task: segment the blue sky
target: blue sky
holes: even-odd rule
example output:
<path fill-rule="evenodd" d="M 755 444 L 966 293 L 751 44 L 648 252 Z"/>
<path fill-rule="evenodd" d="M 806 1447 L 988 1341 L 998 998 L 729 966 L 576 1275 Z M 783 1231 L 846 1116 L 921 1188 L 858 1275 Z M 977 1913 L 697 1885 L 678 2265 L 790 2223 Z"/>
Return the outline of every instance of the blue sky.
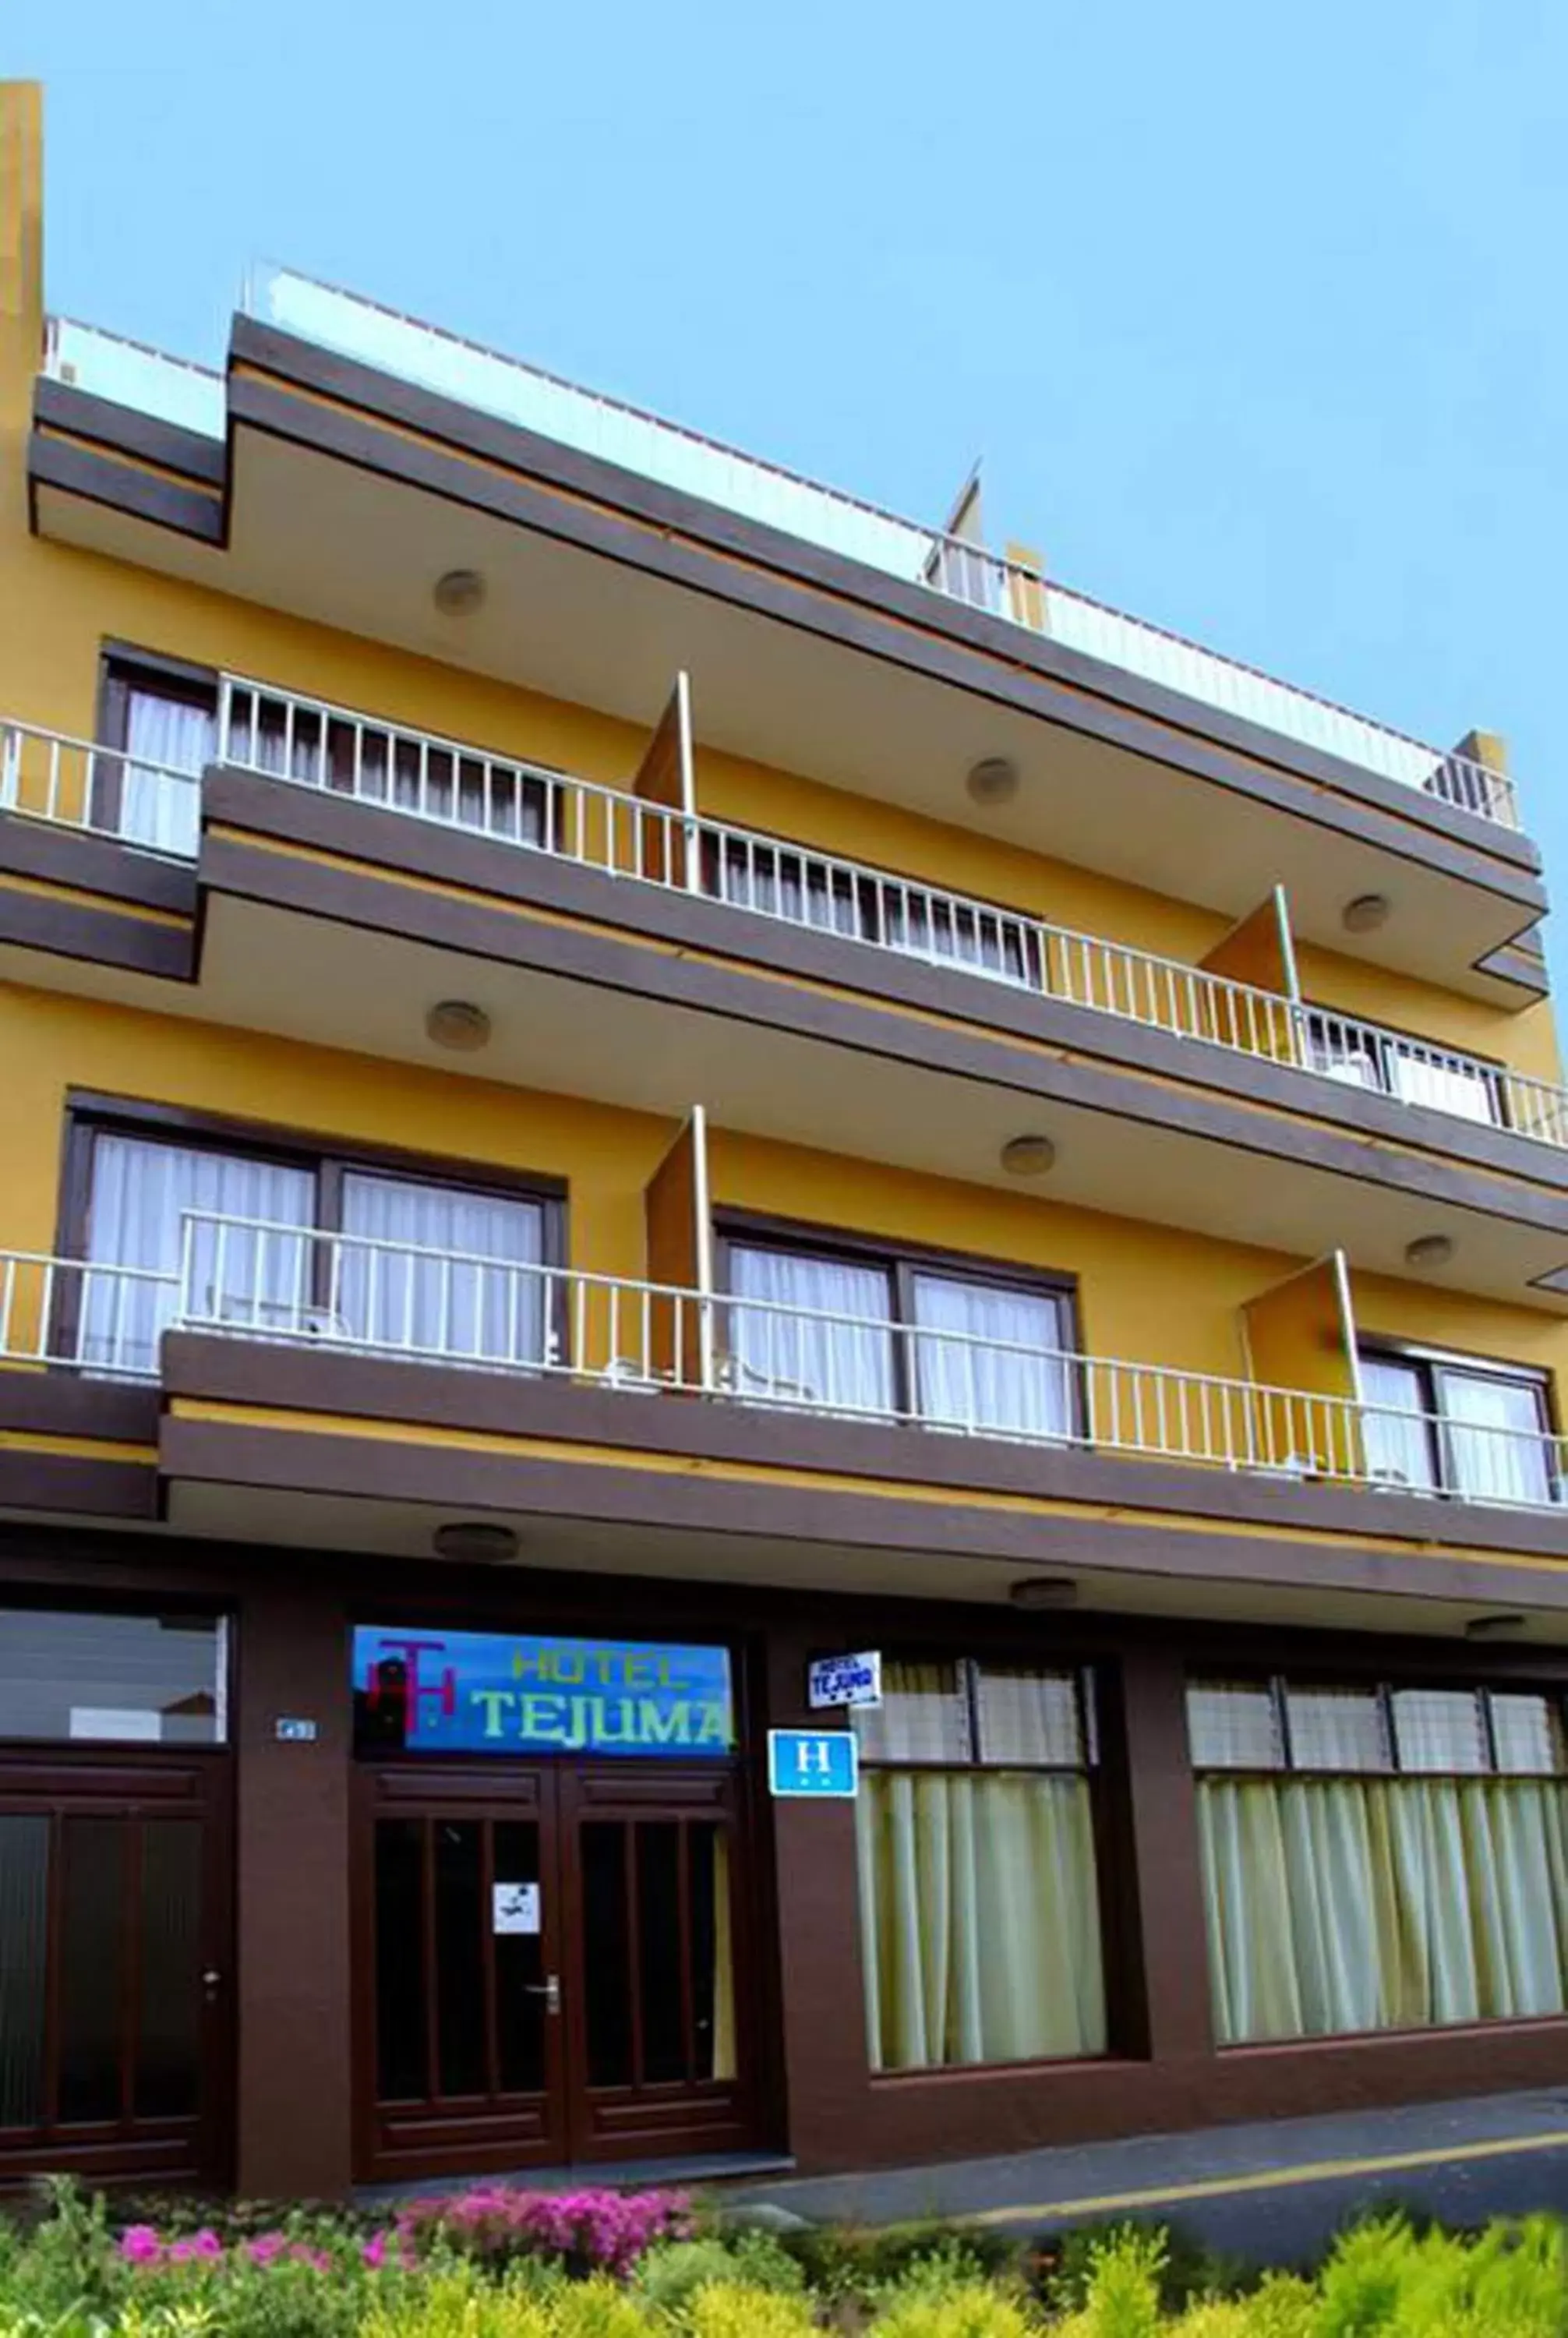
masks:
<path fill-rule="evenodd" d="M 1568 795 L 1559 782 L 1560 545 L 1568 539 L 1563 259 L 1568 219 L 1568 12 L 1558 0 L 1318 0 L 1308 10 L 1223 0 L 1033 0 L 956 8 L 861 0 L 748 6 L 470 1 L 460 10 L 274 0 L 254 14 L 226 0 L 76 1 L 36 12 L 5 65 L 48 83 L 46 264 L 52 307 L 216 363 L 244 264 L 269 257 L 346 284 L 928 520 L 940 520 L 974 456 L 985 458 L 989 532 L 1035 545 L 1058 577 L 1445 745 L 1474 725 L 1503 731 L 1549 874 L 1568 884 Z"/>

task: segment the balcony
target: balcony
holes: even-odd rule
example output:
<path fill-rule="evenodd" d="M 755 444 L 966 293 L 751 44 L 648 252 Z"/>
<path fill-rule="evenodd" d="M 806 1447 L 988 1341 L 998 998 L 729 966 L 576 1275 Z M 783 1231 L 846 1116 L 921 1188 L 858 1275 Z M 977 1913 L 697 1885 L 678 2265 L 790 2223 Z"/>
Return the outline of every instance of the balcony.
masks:
<path fill-rule="evenodd" d="M 212 436 L 212 382 L 73 330 L 36 385 L 29 478 L 35 532 L 622 719 L 645 724 L 678 670 L 691 675 L 710 746 L 1240 918 L 1288 868 L 1302 938 L 1510 1007 L 1544 995 L 1546 971 L 1534 928 L 1547 903 L 1506 780 L 1478 733 L 1454 753 L 1403 737 L 1065 591 L 1015 559 L 998 559 L 965 536 L 921 528 L 344 298 L 279 278 L 254 314 L 235 318 L 220 437 Z M 442 612 L 432 588 L 452 564 L 477 573 L 484 593 L 459 623 Z M 1346 904 L 1371 892 L 1387 896 L 1393 912 L 1373 938 L 1347 933 Z M 972 801 L 965 784 L 978 765 L 1000 761 L 1017 774 L 1007 801 Z"/>
<path fill-rule="evenodd" d="M 924 526 L 657 417 L 292 271 L 269 267 L 253 271 L 243 294 L 243 312 L 259 321 L 564 446 L 985 614 L 1171 693 L 1512 830 L 1521 827 L 1515 789 L 1506 773 L 1475 755 L 1441 750 L 1058 584 L 1028 561 L 995 555 L 970 538 Z M 227 427 L 223 378 L 69 320 L 51 320 L 44 376 L 217 440 Z"/>
<path fill-rule="evenodd" d="M 808 1479 L 821 1486 L 839 1580 L 862 1536 L 946 1565 L 947 1594 L 994 1539 L 1021 1565 L 1028 1533 L 1114 1582 L 1123 1549 L 1133 1575 L 1216 1575 L 1332 1588 L 1344 1567 L 1394 1593 L 1437 1547 L 1451 1570 L 1470 1548 L 1561 1557 L 1565 1451 L 1560 1438 L 1283 1386 L 1044 1348 L 965 1331 L 901 1327 L 877 1317 L 190 1211 L 177 1268 L 162 1274 L 18 1252 L 0 1257 L 0 1421 L 156 1442 L 160 1510 L 178 1523 L 263 1538 L 409 1537 L 432 1503 L 525 1516 L 536 1498 L 564 1515 L 667 1528 L 674 1503 L 727 1496 L 740 1505 L 720 1534 L 789 1539 L 792 1499 Z M 1449 1597 L 1514 1596 L 1494 1567 L 1479 1575 Z M 1441 1457 L 1428 1474 L 1409 1466 L 1417 1450 Z"/>
<path fill-rule="evenodd" d="M 216 764 L 495 845 L 678 895 L 696 894 L 756 921 L 865 949 L 865 981 L 876 989 L 877 963 L 916 962 L 955 975 L 968 989 L 966 1012 L 985 1023 L 999 987 L 1308 1077 L 1319 1111 L 1333 1114 L 1346 1087 L 1394 1100 L 1416 1142 L 1426 1114 L 1450 1125 L 1496 1129 L 1558 1152 L 1568 1148 L 1568 1088 L 1301 999 L 1293 987 L 1289 930 L 1279 942 L 1281 988 L 1271 990 L 701 814 L 688 752 L 670 804 L 231 675 L 219 684 Z M 202 828 L 201 774 L 142 762 L 81 739 L 0 720 L 0 810 L 177 865 L 196 863 Z"/>

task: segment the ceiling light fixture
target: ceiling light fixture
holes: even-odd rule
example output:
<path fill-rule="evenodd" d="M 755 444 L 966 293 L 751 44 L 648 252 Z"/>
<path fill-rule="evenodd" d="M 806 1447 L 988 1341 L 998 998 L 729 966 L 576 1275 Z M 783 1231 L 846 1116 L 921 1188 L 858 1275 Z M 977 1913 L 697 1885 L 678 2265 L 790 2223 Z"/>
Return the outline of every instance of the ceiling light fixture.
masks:
<path fill-rule="evenodd" d="M 998 805 L 1010 801 L 1017 793 L 1020 782 L 1019 768 L 1010 757 L 991 756 L 978 760 L 971 767 L 965 778 L 966 791 L 975 802 L 984 805 Z"/>
<path fill-rule="evenodd" d="M 1060 1610 L 1075 1606 L 1079 1586 L 1072 1577 L 1024 1577 L 1010 1585 L 1008 1597 L 1013 1606 L 1026 1611 Z"/>
<path fill-rule="evenodd" d="M 1014 1136 L 1002 1146 L 999 1157 L 1002 1166 L 1009 1174 L 1019 1177 L 1032 1177 L 1047 1174 L 1056 1160 L 1056 1147 L 1053 1140 L 1043 1135 L 1026 1134 Z"/>
<path fill-rule="evenodd" d="M 1452 1261 L 1456 1246 L 1453 1238 L 1446 1233 L 1434 1233 L 1414 1239 L 1406 1245 L 1404 1253 L 1406 1263 L 1418 1271 L 1440 1268 Z"/>
<path fill-rule="evenodd" d="M 1342 925 L 1349 933 L 1361 934 L 1377 930 L 1387 923 L 1392 912 L 1392 903 L 1387 895 L 1377 892 L 1369 892 L 1353 898 L 1345 904 L 1341 915 Z"/>
<path fill-rule="evenodd" d="M 443 1560 L 475 1564 L 504 1564 L 516 1557 L 520 1540 L 512 1527 L 479 1519 L 445 1522 L 434 1531 L 431 1543 L 435 1555 Z"/>
<path fill-rule="evenodd" d="M 1526 1627 L 1526 1618 L 1519 1613 L 1503 1612 L 1476 1616 L 1467 1620 L 1464 1628 L 1465 1639 L 1482 1641 L 1510 1638 L 1522 1635 Z"/>
<path fill-rule="evenodd" d="M 484 1009 L 472 1002 L 453 999 L 439 1001 L 431 1007 L 426 1017 L 426 1033 L 434 1044 L 453 1052 L 475 1052 L 488 1044 L 492 1032 L 491 1018 Z"/>
<path fill-rule="evenodd" d="M 436 609 L 445 615 L 464 616 L 473 614 L 484 604 L 487 589 L 485 576 L 477 570 L 458 567 L 448 570 L 438 577 L 432 589 L 432 599 Z"/>

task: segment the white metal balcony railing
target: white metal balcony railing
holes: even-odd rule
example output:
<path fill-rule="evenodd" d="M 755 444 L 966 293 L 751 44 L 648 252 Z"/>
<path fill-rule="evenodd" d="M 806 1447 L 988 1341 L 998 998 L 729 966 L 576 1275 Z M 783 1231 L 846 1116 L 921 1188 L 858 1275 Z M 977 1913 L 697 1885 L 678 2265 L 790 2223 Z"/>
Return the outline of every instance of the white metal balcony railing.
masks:
<path fill-rule="evenodd" d="M 701 892 L 735 909 L 967 973 L 1045 997 L 1560 1146 L 1568 1145 L 1568 1089 L 1467 1055 L 1167 958 L 701 815 L 693 816 L 564 773 L 228 674 L 220 682 L 214 750 L 218 761 L 647 883 Z M 169 859 L 193 858 L 200 838 L 200 776 L 14 721 L 0 723 L 0 808 L 112 837 Z"/>
<path fill-rule="evenodd" d="M 580 1272 L 565 1268 L 191 1211 L 182 1218 L 180 1267 L 163 1273 L 16 1254 L 0 1259 L 0 1356 L 14 1364 L 58 1364 L 107 1378 L 155 1379 L 163 1332 L 172 1329 L 711 1400 L 1240 1471 L 1530 1508 L 1558 1503 L 1566 1476 L 1563 1441 L 1549 1434 L 1158 1366 L 1038 1348 L 984 1332 L 895 1325 L 887 1319 Z"/>
<path fill-rule="evenodd" d="M 128 843 L 161 857 L 184 860 L 195 857 L 200 831 L 200 773 L 145 760 L 64 732 L 0 718 L 0 810 Z"/>
<path fill-rule="evenodd" d="M 1197 702 L 1514 830 L 1521 825 L 1512 781 L 1481 761 L 1438 749 L 1054 582 L 1028 563 L 998 556 L 963 537 L 926 527 L 624 403 L 291 270 L 265 266 L 252 271 L 241 297 L 247 312 L 306 339 L 893 575 L 930 588 Z M 220 438 L 226 428 L 222 378 L 64 319 L 52 321 L 44 369 L 106 397 Z"/>

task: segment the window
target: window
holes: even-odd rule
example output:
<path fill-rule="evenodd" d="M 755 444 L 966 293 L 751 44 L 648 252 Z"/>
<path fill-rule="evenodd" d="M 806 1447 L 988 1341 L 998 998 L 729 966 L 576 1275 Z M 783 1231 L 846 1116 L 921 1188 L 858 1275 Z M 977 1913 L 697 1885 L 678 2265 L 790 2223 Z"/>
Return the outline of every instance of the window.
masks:
<path fill-rule="evenodd" d="M 1067 1292 L 939 1266 L 849 1252 L 840 1253 L 736 1238 L 726 1243 L 730 1293 L 727 1367 L 735 1394 L 759 1400 L 991 1435 L 1045 1440 L 1070 1437 L 1074 1422 L 1071 1305 Z"/>
<path fill-rule="evenodd" d="M 353 1339 L 396 1350 L 504 1363 L 541 1360 L 545 1354 L 546 1297 L 543 1275 L 517 1271 L 540 1267 L 544 1257 L 544 1210 L 538 1204 L 351 1170 L 342 1179 L 342 1230 L 356 1239 L 343 1248 L 335 1302 L 345 1328 Z"/>
<path fill-rule="evenodd" d="M 1328 1077 L 1457 1116 L 1498 1125 L 1505 1120 L 1500 1073 L 1426 1043 L 1346 1020 L 1329 1010 L 1308 1009 L 1304 1019 L 1309 1067 Z"/>
<path fill-rule="evenodd" d="M 730 831 L 706 840 L 704 861 L 708 888 L 726 901 L 796 924 L 884 946 L 889 949 L 1039 988 L 1043 984 L 1042 959 L 1033 922 L 1013 911 L 953 899 L 915 883 L 856 869 L 821 855 Z"/>
<path fill-rule="evenodd" d="M 237 764 L 506 840 L 534 845 L 545 842 L 548 826 L 548 779 L 501 758 L 397 730 L 383 722 L 245 683 L 231 683 L 227 752 Z"/>
<path fill-rule="evenodd" d="M 816 856 L 734 833 L 707 838 L 705 860 L 709 887 L 725 901 L 796 924 L 860 938 L 871 938 L 871 912 L 863 887 L 851 872 Z"/>
<path fill-rule="evenodd" d="M 1541 1692 L 1275 1682 L 1194 1682 L 1188 1690 L 1189 1732 L 1198 1793 L 1213 2001 L 1219 2038 L 1227 2044 L 1531 2017 L 1568 2011 L 1568 1764 L 1560 1701 Z"/>
<path fill-rule="evenodd" d="M 124 759 L 99 757 L 94 770 L 93 818 L 97 825 L 115 831 L 128 841 L 186 858 L 195 859 L 200 840 L 200 791 L 168 775 L 185 771 L 196 780 L 214 756 L 216 742 L 216 682 L 194 670 L 163 669 L 115 656 L 104 661 L 100 727 L 107 742 L 124 751 Z"/>
<path fill-rule="evenodd" d="M 211 1617 L 93 1613 L 8 1607 L 0 1609 L 0 1739 L 214 1745 L 226 1740 L 227 1626 Z"/>
<path fill-rule="evenodd" d="M 1362 1351 L 1359 1361 L 1363 1403 L 1362 1429 L 1367 1476 L 1377 1483 L 1514 1505 L 1545 1505 L 1562 1498 L 1556 1444 L 1547 1415 L 1545 1384 L 1537 1375 L 1502 1372 L 1482 1365 L 1415 1354 Z"/>
<path fill-rule="evenodd" d="M 554 1351 L 544 1267 L 559 1253 L 558 1203 L 370 1169 L 299 1153 L 202 1140 L 185 1142 L 122 1125 L 88 1121 L 78 1125 L 85 1156 L 80 1292 L 74 1292 L 74 1351 L 87 1368 L 123 1375 L 156 1372 L 162 1334 L 183 1306 L 197 1324 L 286 1338 L 310 1338 L 482 1364 L 541 1363 Z"/>
<path fill-rule="evenodd" d="M 1076 1673 L 947 1659 L 891 1662 L 884 1667 L 884 1705 L 854 1715 L 864 1770 L 856 1812 L 869 2056 L 876 2070 L 900 2070 L 1097 2055 L 1106 2048 L 1106 2018 L 1093 1812 L 1095 1755 L 1091 1679 Z"/>

